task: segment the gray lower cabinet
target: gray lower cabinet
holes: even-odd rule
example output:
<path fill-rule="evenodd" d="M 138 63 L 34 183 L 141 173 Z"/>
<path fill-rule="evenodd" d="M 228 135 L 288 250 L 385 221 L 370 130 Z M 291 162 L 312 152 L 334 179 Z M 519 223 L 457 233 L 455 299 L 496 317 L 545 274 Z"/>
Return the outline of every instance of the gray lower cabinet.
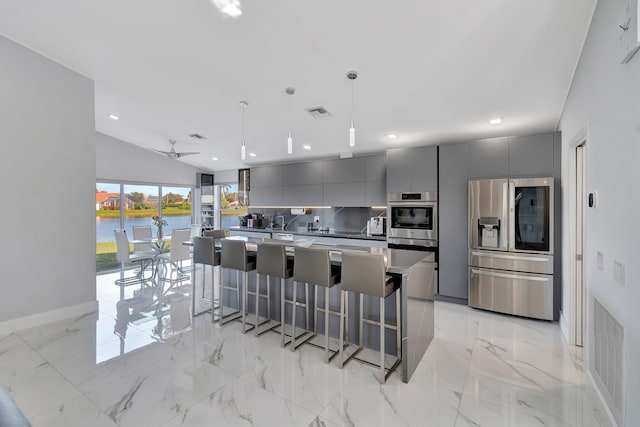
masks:
<path fill-rule="evenodd" d="M 252 185 L 249 194 L 250 206 L 283 206 L 283 185 L 273 186 L 256 187 Z"/>
<path fill-rule="evenodd" d="M 308 185 L 285 185 L 283 188 L 283 206 L 298 206 L 302 207 L 307 206 L 317 206 L 322 205 L 323 195 L 323 188 L 322 184 L 312 184 Z"/>
<path fill-rule="evenodd" d="M 323 189 L 323 205 L 327 206 L 344 207 L 360 207 L 365 206 L 365 182 L 356 182 L 354 183 L 346 183 L 324 184 Z"/>
<path fill-rule="evenodd" d="M 509 137 L 509 176 L 513 177 L 518 176 L 554 176 L 554 133 L 520 137 Z"/>
<path fill-rule="evenodd" d="M 469 155 L 470 149 L 470 143 L 440 146 L 439 157 L 440 169 L 439 177 L 440 181 L 439 192 L 439 245 L 438 276 L 438 295 L 466 300 L 468 293 L 468 268 L 467 256 L 468 241 L 467 220 L 468 216 L 467 199 L 468 187 L 467 164 L 474 159 Z"/>

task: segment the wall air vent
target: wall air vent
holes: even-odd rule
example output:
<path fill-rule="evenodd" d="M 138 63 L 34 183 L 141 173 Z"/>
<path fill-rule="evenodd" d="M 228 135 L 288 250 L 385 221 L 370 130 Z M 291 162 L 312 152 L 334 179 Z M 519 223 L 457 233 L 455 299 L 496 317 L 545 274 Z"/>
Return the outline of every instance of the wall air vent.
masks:
<path fill-rule="evenodd" d="M 624 376 L 623 364 L 624 328 L 598 300 L 594 298 L 594 359 L 593 363 L 597 378 L 604 389 L 603 393 L 610 409 L 619 424 L 623 425 L 624 403 L 624 386 L 623 382 Z"/>
<path fill-rule="evenodd" d="M 188 135 L 192 138 L 198 140 L 204 140 L 208 139 L 206 137 L 202 135 L 197 133 L 195 133 Z"/>
<path fill-rule="evenodd" d="M 306 110 L 312 117 L 316 118 L 320 118 L 327 117 L 331 115 L 325 108 L 321 106 L 319 106 L 315 107 L 307 108 Z"/>

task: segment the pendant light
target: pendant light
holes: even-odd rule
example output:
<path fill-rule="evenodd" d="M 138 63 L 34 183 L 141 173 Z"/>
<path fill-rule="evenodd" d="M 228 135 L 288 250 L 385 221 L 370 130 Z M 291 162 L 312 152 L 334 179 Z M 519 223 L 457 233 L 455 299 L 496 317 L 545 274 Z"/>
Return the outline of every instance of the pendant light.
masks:
<path fill-rule="evenodd" d="M 246 153 L 245 132 L 245 111 L 249 104 L 245 101 L 241 101 L 239 104 L 242 109 L 242 135 L 241 156 L 241 160 L 245 160 L 246 158 Z"/>
<path fill-rule="evenodd" d="M 291 87 L 287 87 L 285 91 L 289 96 L 289 131 L 287 141 L 287 153 L 292 155 L 293 151 L 293 142 L 291 129 L 292 127 L 292 97 L 295 92 L 295 89 Z"/>
<path fill-rule="evenodd" d="M 349 71 L 346 76 L 351 82 L 351 125 L 349 131 L 349 147 L 355 147 L 355 138 L 354 115 L 354 80 L 358 78 L 358 73 L 355 71 Z"/>

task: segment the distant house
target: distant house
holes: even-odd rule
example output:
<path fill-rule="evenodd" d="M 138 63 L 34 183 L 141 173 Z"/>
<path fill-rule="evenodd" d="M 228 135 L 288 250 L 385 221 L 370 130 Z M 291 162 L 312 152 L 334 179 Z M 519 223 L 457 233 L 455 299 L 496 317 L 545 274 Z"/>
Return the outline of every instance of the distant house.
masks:
<path fill-rule="evenodd" d="M 120 193 L 96 193 L 96 210 L 115 210 L 120 209 Z M 133 209 L 136 200 L 129 194 L 125 194 L 125 209 Z"/>
<path fill-rule="evenodd" d="M 144 202 L 145 207 L 148 208 L 157 208 L 159 200 L 158 196 L 150 195 L 145 195 Z"/>

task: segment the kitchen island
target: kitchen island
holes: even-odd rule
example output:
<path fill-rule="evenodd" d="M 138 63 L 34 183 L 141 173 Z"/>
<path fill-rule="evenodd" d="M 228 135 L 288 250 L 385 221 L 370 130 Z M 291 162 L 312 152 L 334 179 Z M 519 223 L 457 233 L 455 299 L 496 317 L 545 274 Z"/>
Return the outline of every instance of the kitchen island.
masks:
<path fill-rule="evenodd" d="M 395 298 L 400 294 L 401 302 L 401 339 L 402 378 L 404 382 L 408 382 L 427 349 L 434 336 L 434 271 L 436 266 L 433 253 L 428 252 L 337 244 L 312 244 L 312 247 L 329 248 L 332 265 L 340 265 L 343 251 L 355 251 L 380 254 L 384 255 L 387 274 L 399 278 L 401 292 L 387 298 L 385 309 L 387 323 L 395 323 Z M 258 242 L 266 242 L 285 245 L 289 257 L 293 260 L 296 242 L 266 238 L 242 236 L 233 236 L 228 239 L 242 240 L 246 242 L 249 255 L 256 255 Z M 379 330 L 364 327 L 364 347 L 379 350 Z M 271 316 L 275 320 L 280 319 L 279 286 L 272 286 Z M 379 309 L 377 304 L 368 304 L 366 298 L 363 310 L 365 318 L 379 318 Z M 350 333 L 350 342 L 357 343 L 359 338 L 356 318 L 352 315 L 349 321 Z M 387 340 L 386 353 L 396 355 L 395 342 L 393 330 L 386 330 L 390 336 Z M 359 298 L 349 298 L 349 313 L 357 313 Z M 331 337 L 337 337 L 339 324 L 332 319 L 329 332 Z M 226 283 L 234 283 L 237 277 L 235 273 L 225 271 L 224 279 Z M 254 271 L 249 274 L 249 287 L 253 289 L 256 285 L 256 275 Z M 255 306 L 251 298 L 247 304 L 251 313 Z M 266 286 L 266 278 L 261 276 L 260 287 Z M 336 306 L 337 298 L 335 292 L 330 304 Z"/>

